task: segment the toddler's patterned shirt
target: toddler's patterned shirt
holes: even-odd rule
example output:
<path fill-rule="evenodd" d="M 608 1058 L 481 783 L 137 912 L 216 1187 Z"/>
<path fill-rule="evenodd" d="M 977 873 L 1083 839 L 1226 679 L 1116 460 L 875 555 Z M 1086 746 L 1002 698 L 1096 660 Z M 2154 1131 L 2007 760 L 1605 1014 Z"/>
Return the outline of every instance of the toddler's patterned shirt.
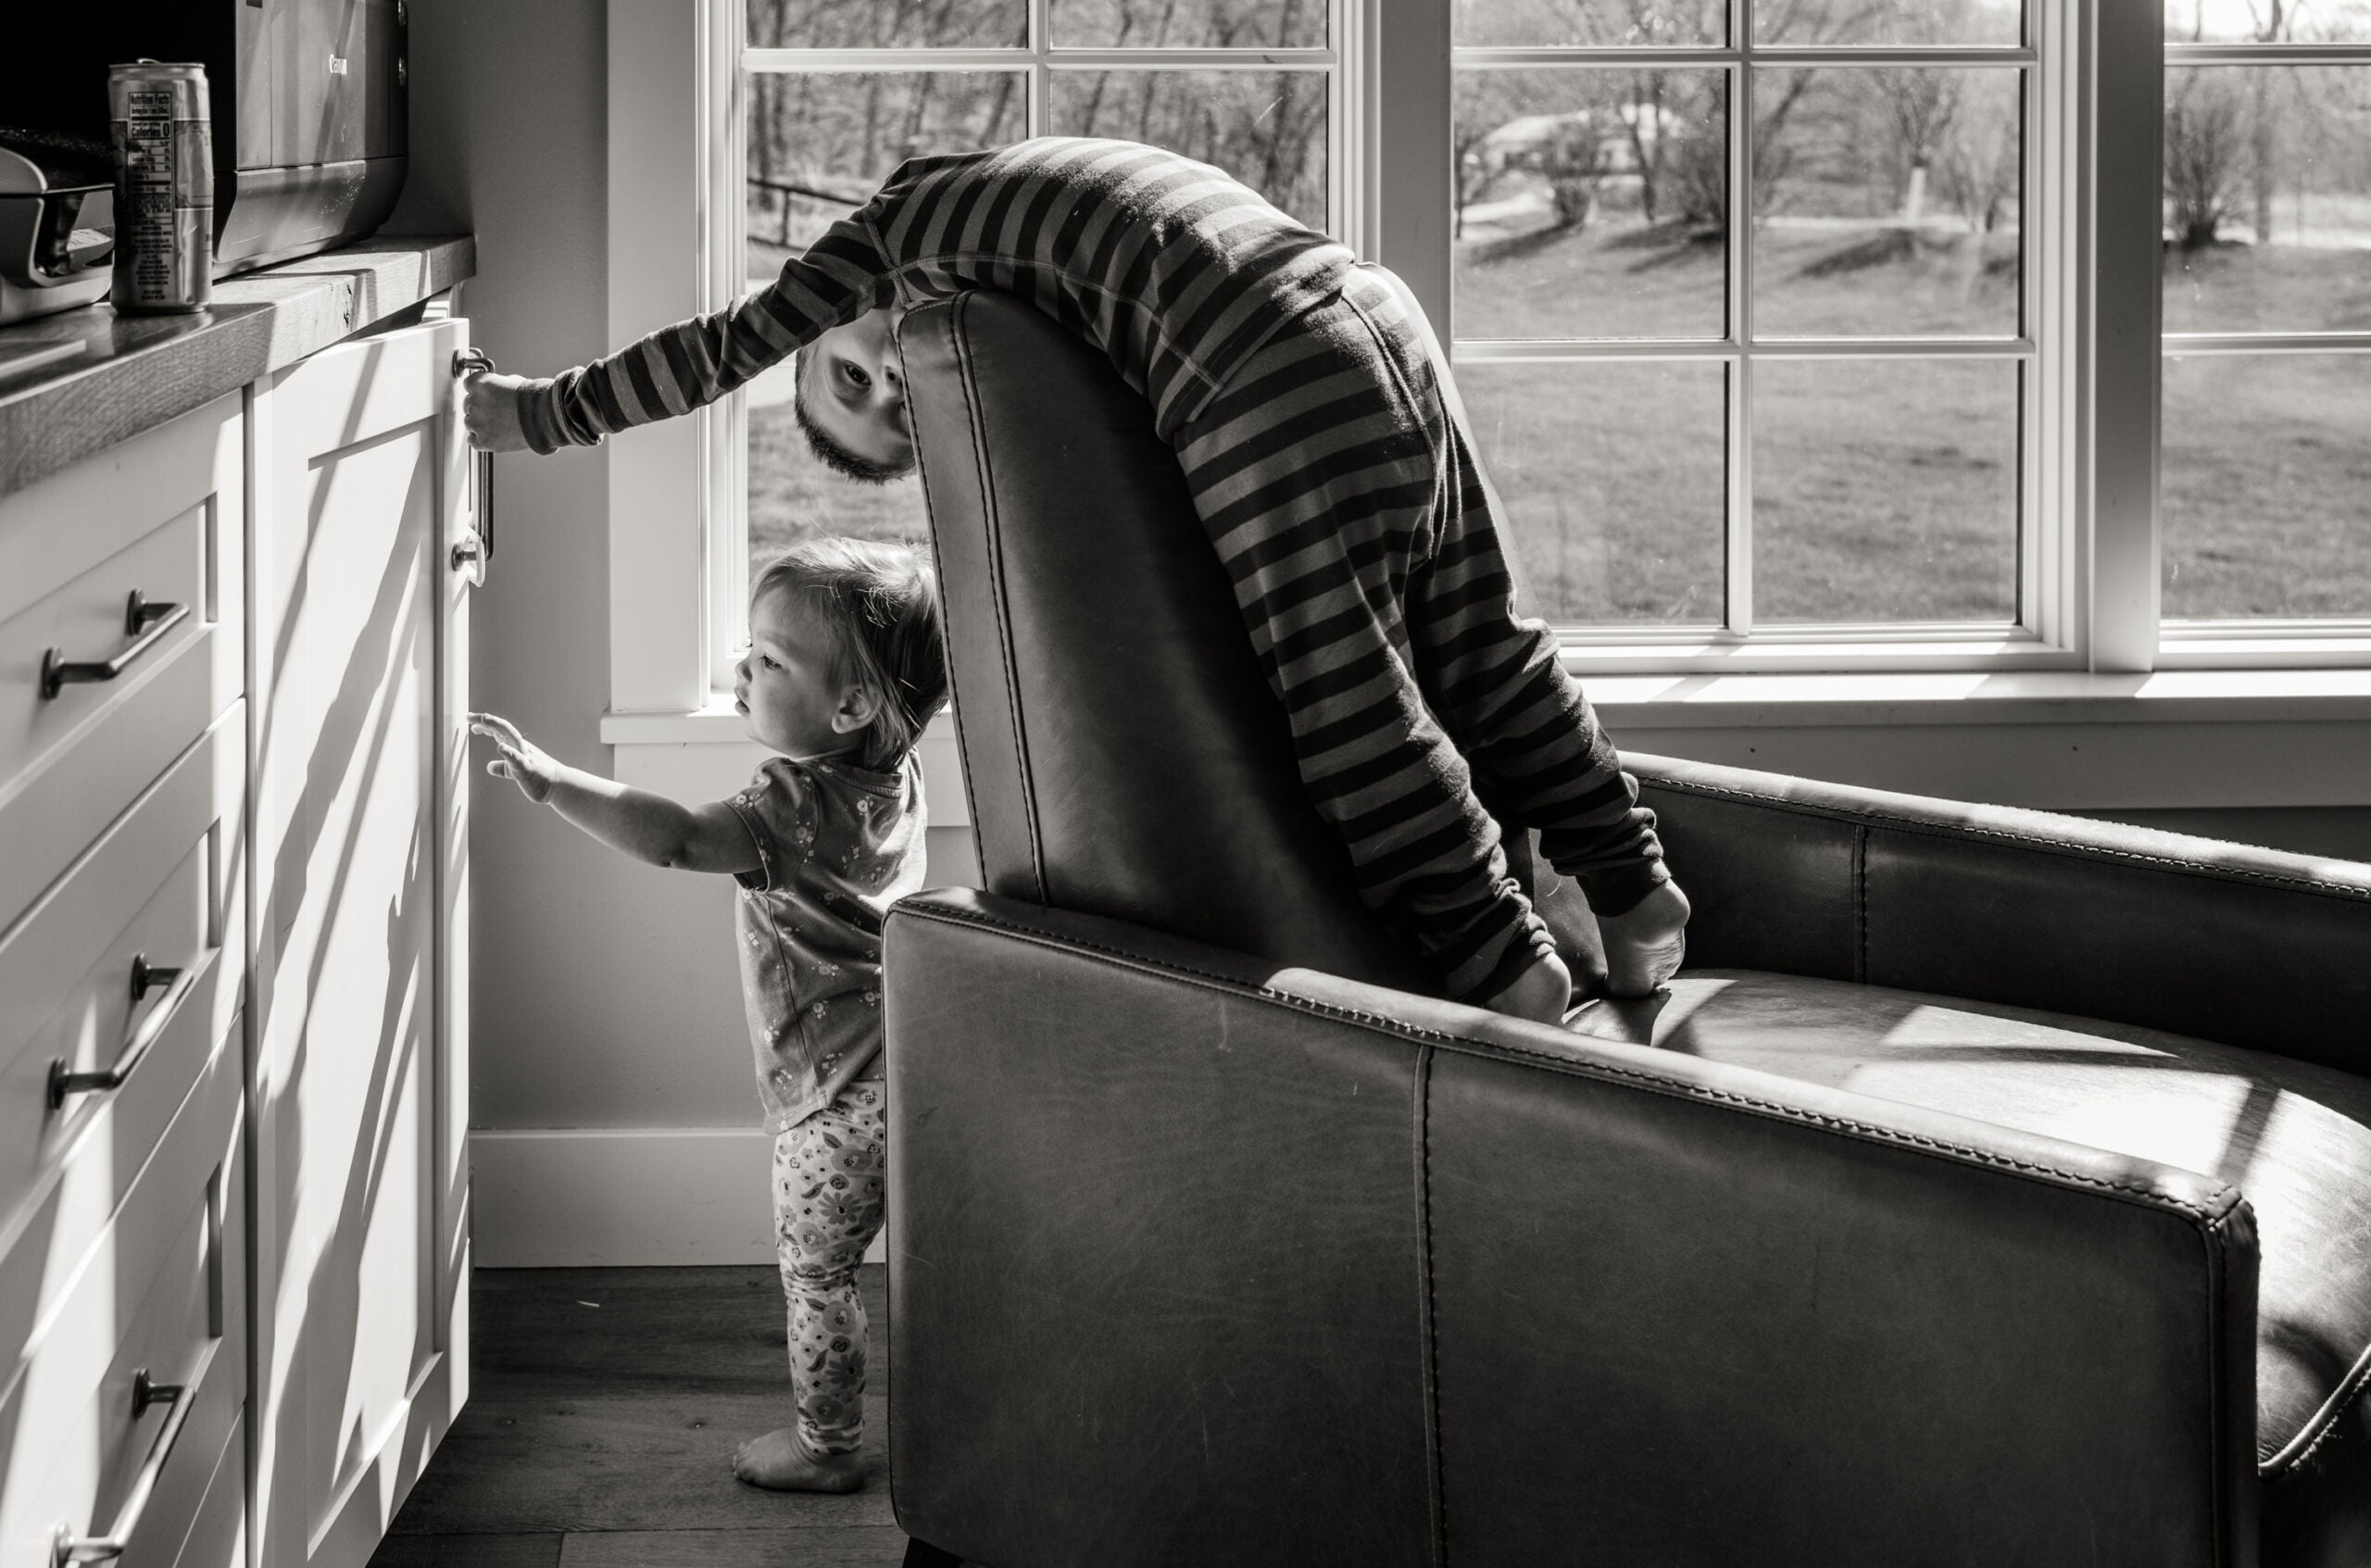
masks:
<path fill-rule="evenodd" d="M 745 996 L 767 1130 L 777 1135 L 816 1112 L 852 1080 L 878 1076 L 882 1037 L 881 932 L 888 906 L 922 886 L 925 873 L 925 808 L 920 766 L 910 752 L 896 772 L 873 771 L 844 760 L 768 759 L 746 788 L 728 801 L 747 828 L 761 856 L 759 870 L 740 874 L 735 923 Z"/>

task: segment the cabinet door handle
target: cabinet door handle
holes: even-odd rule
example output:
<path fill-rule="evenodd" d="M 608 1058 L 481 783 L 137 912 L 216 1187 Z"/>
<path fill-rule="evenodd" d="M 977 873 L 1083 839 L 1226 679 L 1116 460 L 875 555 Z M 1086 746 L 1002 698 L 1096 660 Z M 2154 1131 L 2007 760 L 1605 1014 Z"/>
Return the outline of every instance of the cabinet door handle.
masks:
<path fill-rule="evenodd" d="M 134 984 L 169 974 L 172 977 L 166 994 L 140 1022 L 113 1064 L 105 1069 L 78 1072 L 70 1071 L 65 1059 L 56 1059 L 51 1063 L 48 1084 L 49 1105 L 52 1110 L 61 1110 L 69 1095 L 119 1089 L 156 1044 L 184 997 L 194 985 L 199 972 L 194 966 L 168 971 L 147 968 L 144 954 L 134 958 Z"/>
<path fill-rule="evenodd" d="M 67 683 L 113 681 L 189 615 L 189 606 L 182 603 L 150 603 L 136 587 L 129 595 L 125 618 L 126 634 L 135 639 L 108 660 L 71 662 L 65 659 L 63 648 L 52 647 L 45 652 L 42 665 L 41 690 L 44 699 L 55 699 Z"/>
<path fill-rule="evenodd" d="M 449 557 L 451 569 L 469 572 L 472 585 L 483 585 L 495 553 L 494 513 L 494 454 L 489 451 L 472 450 L 472 536 L 453 546 Z M 480 348 L 456 350 L 451 371 L 457 380 L 477 372 L 493 372 L 496 368 L 491 357 Z"/>
<path fill-rule="evenodd" d="M 169 1402 L 170 1408 L 131 1488 L 124 1497 L 112 1525 L 103 1536 L 78 1537 L 68 1524 L 60 1524 L 53 1535 L 52 1568 L 63 1568 L 67 1564 L 107 1562 L 120 1557 L 128 1549 L 157 1482 L 188 1420 L 219 1341 L 208 1343 L 188 1381 L 181 1385 L 153 1385 L 144 1368 L 134 1374 L 133 1412 L 135 1421 L 156 1403 Z"/>
<path fill-rule="evenodd" d="M 151 966 L 144 952 L 135 954 L 132 961 L 130 985 L 132 999 L 135 1005 L 145 998 L 149 991 L 173 984 L 182 973 L 182 968 Z"/>

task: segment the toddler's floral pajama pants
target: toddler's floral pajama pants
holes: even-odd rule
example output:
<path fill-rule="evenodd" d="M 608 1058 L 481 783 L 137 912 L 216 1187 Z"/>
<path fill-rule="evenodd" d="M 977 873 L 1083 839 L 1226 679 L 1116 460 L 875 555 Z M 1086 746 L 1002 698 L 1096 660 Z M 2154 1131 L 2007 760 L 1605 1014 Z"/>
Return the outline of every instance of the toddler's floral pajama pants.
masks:
<path fill-rule="evenodd" d="M 869 1324 L 857 1286 L 858 1268 L 884 1219 L 884 1101 L 882 1083 L 860 1080 L 848 1085 L 829 1105 L 776 1136 L 772 1179 L 778 1262 L 788 1308 L 788 1348 L 799 1436 L 811 1452 L 851 1453 L 861 1445 Z"/>

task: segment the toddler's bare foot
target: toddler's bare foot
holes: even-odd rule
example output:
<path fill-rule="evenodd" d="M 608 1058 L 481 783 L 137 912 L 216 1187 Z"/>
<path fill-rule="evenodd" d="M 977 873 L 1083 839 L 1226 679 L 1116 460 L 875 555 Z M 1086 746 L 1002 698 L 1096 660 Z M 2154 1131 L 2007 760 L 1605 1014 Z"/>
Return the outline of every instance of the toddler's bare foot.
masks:
<path fill-rule="evenodd" d="M 860 1488 L 864 1480 L 859 1453 L 817 1454 L 808 1449 L 794 1427 L 784 1427 L 746 1442 L 735 1451 L 734 1474 L 743 1482 L 770 1489 L 847 1494 Z"/>

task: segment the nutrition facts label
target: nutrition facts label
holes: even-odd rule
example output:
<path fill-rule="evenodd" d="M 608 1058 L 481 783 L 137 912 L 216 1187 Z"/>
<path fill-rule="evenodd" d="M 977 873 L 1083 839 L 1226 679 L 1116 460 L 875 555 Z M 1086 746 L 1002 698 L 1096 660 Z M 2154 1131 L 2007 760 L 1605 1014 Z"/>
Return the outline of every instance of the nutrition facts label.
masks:
<path fill-rule="evenodd" d="M 119 180 L 117 212 L 118 261 L 117 301 L 119 307 L 183 307 L 203 302 L 210 270 L 212 186 L 210 128 L 206 119 L 190 116 L 191 96 L 169 84 L 135 85 L 120 94 L 116 125 Z"/>

